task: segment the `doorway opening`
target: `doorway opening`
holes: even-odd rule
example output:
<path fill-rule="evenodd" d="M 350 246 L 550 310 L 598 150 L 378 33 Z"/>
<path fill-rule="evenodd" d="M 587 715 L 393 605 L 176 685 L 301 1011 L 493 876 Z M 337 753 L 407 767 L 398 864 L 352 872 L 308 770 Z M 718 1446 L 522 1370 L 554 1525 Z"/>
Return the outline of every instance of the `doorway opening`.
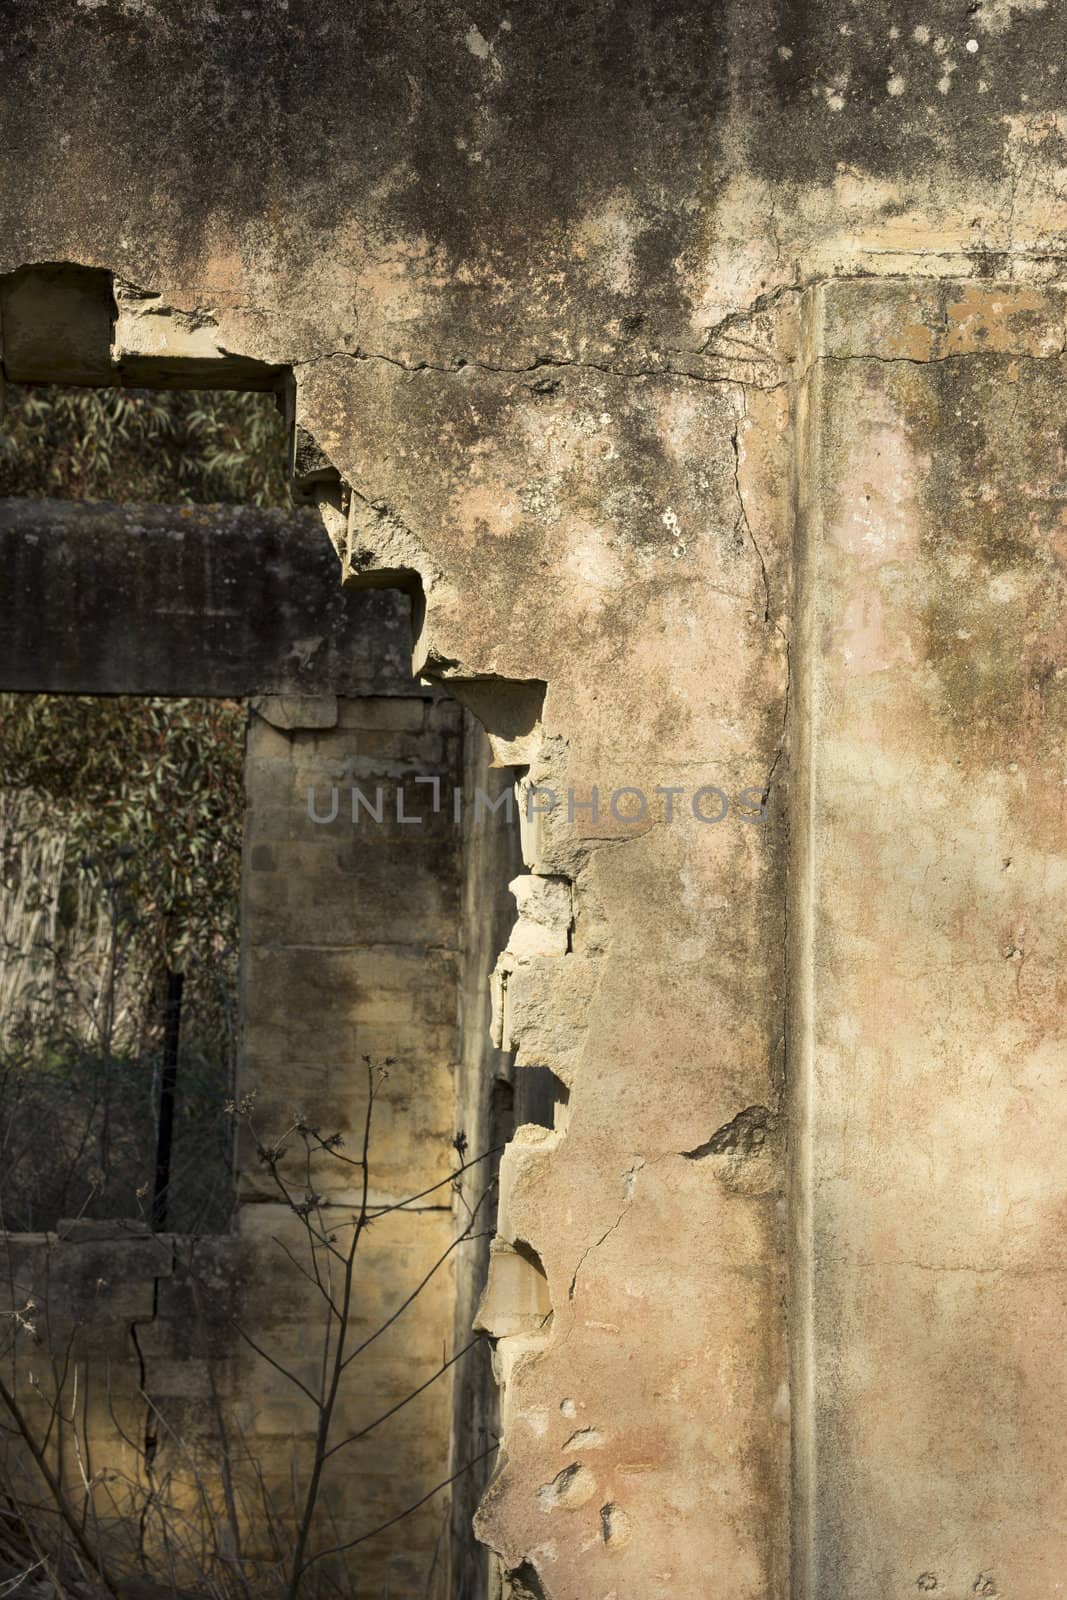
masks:
<path fill-rule="evenodd" d="M 107 950 L 106 926 L 149 922 L 164 902 L 150 817 L 160 776 L 136 751 L 180 751 L 207 778 L 178 784 L 202 802 L 204 863 L 230 894 L 239 857 L 236 925 L 205 917 L 207 893 L 180 882 L 185 914 L 211 930 L 197 948 L 157 942 L 155 968 L 130 936 L 109 1037 L 122 1061 L 107 1073 L 107 1173 L 88 1155 L 81 1183 L 22 1212 L 27 1233 L 4 1240 L 12 1263 L 14 1338 L 68 1343 L 79 1381 L 107 1369 L 107 1395 L 58 1430 L 41 1414 L 41 1435 L 86 1444 L 107 1476 L 85 1488 L 68 1447 L 62 1479 L 80 1518 L 106 1530 L 109 1557 L 151 1563 L 172 1534 L 163 1512 L 182 1501 L 192 1569 L 255 1580 L 257 1594 L 284 1563 L 295 1488 L 315 1463 L 315 1308 L 292 1262 L 262 1148 L 242 1150 L 232 1209 L 207 1170 L 232 1171 L 227 1143 L 209 1157 L 195 1113 L 195 1056 L 213 1062 L 205 1104 L 238 1059 L 232 1105 L 255 1093 L 257 1123 L 273 1137 L 297 1123 L 353 1148 L 360 1124 L 362 1056 L 390 1063 L 376 1114 L 376 1205 L 393 1212 L 375 1225 L 359 1312 L 376 1341 L 344 1387 L 343 1424 L 356 1435 L 331 1461 L 316 1539 L 360 1548 L 311 1570 L 353 1595 L 482 1600 L 488 1565 L 470 1530 L 471 1512 L 493 1467 L 497 1432 L 488 1340 L 470 1334 L 486 1275 L 496 1151 L 518 1120 L 538 1120 L 534 1076 L 514 1094 L 511 1056 L 489 1040 L 488 970 L 515 914 L 506 884 L 521 871 L 516 827 L 503 809 L 407 827 L 391 813 L 376 828 L 323 827 L 307 818 L 307 784 L 405 788 L 408 816 L 419 808 L 418 777 L 499 799 L 512 777 L 492 771 L 482 728 L 440 689 L 411 678 L 409 600 L 393 591 L 345 595 L 318 516 L 288 504 L 289 375 L 251 362 L 135 354 L 109 360 L 120 292 L 107 275 L 56 267 L 0 286 L 9 418 L 0 466 L 0 558 L 11 580 L 0 600 L 0 689 L 20 711 L 4 725 L 25 752 L 35 725 L 78 731 L 82 751 L 47 877 L 45 853 L 63 782 L 62 750 L 13 792 L 38 842 L 12 849 L 12 885 L 46 875 L 35 913 L 42 936 L 12 981 L 27 1003 L 34 983 L 78 1005 L 77 952 Z M 26 1335 L 16 1319 L 47 1277 L 69 1288 Z M 353 1196 L 309 1187 L 296 1209 L 324 1200 L 343 1218 Z M 125 806 L 137 814 L 132 842 L 105 827 Z M 177 829 L 171 856 L 176 877 L 193 832 Z M 115 1088 L 133 1079 L 141 1097 L 134 1117 Z M 235 383 L 243 392 L 197 390 L 190 380 Z M 94 1069 L 66 1074 L 94 1097 Z M 86 1144 L 98 1154 L 103 1135 L 97 1110 Z M 432 1291 L 408 1299 L 427 1269 Z M 138 459 L 153 465 L 138 489 Z M 213 1057 L 202 1036 L 226 1041 Z"/>

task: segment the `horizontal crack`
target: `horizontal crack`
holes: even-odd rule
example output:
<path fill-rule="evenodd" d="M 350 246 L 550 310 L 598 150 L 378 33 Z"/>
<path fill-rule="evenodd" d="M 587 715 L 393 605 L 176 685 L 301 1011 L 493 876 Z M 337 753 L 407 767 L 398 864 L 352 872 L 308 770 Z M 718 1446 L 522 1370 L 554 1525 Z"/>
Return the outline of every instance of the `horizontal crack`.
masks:
<path fill-rule="evenodd" d="M 630 368 L 572 358 L 539 356 L 531 363 L 513 366 L 492 364 L 467 358 L 458 358 L 448 365 L 423 360 L 409 364 L 389 355 L 356 349 L 331 351 L 293 363 L 294 370 L 334 359 L 345 359 L 360 363 L 383 362 L 411 375 L 427 372 L 456 376 L 469 368 L 486 373 L 521 376 L 541 371 L 573 369 L 595 371 L 610 376 L 631 379 L 662 377 L 685 380 L 717 387 L 741 386 L 769 393 L 783 387 L 785 380 L 764 384 L 743 380 L 734 373 L 717 376 L 685 370 L 667 364 Z M 779 366 L 777 359 L 770 356 L 715 357 L 725 364 Z"/>
<path fill-rule="evenodd" d="M 762 383 L 739 377 L 735 371 L 718 375 L 694 372 L 666 364 L 631 368 L 569 358 L 541 356 L 527 365 L 499 365 L 462 358 L 448 365 L 424 361 L 409 364 L 384 353 L 336 350 L 293 363 L 294 370 L 336 359 L 343 359 L 359 363 L 381 362 L 412 376 L 427 372 L 456 377 L 469 368 L 487 374 L 522 376 L 544 371 L 586 370 L 629 380 L 662 378 L 697 383 L 710 387 L 752 389 L 768 395 L 803 379 L 816 364 L 872 361 L 888 365 L 899 364 L 919 367 L 995 357 L 1023 362 L 1061 361 L 1067 354 L 1067 339 L 1059 349 L 1043 354 L 1005 350 L 971 350 L 921 357 L 879 355 L 873 352 L 819 353 L 806 366 L 774 382 Z M 720 357 L 724 364 L 782 366 L 774 357 Z"/>
<path fill-rule="evenodd" d="M 1034 362 L 1057 361 L 1067 356 L 1067 339 L 1058 350 L 1043 354 L 1005 350 L 975 350 L 952 352 L 941 355 L 927 357 L 891 356 L 878 355 L 872 352 L 861 352 L 845 354 L 824 353 L 815 357 L 815 362 L 842 363 L 856 361 L 872 361 L 881 364 L 906 364 L 920 367 L 994 357 L 1021 362 Z"/>

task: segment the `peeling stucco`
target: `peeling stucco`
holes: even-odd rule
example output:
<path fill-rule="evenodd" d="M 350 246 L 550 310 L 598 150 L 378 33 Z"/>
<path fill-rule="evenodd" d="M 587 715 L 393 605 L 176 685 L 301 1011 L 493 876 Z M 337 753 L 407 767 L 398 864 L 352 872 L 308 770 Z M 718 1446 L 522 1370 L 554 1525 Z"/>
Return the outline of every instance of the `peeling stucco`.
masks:
<path fill-rule="evenodd" d="M 1044 1599 L 1059 1579 L 1058 1450 L 1042 1411 L 1056 1359 L 1053 1302 L 1038 1292 L 1016 1318 L 1018 1282 L 1059 1260 L 1044 1190 L 1055 1186 L 1058 832 L 1062 829 L 1058 383 L 1064 357 L 1063 16 L 1035 2 L 912 7 L 644 4 L 461 11 L 442 1 L 362 7 L 192 4 L 179 25 L 151 6 L 19 0 L 1 48 L 13 107 L 3 124 L 4 264 L 72 262 L 120 280 L 117 352 L 81 381 L 112 381 L 199 360 L 285 390 L 295 429 L 297 482 L 319 505 L 349 586 L 402 586 L 414 597 L 417 669 L 470 695 L 501 763 L 520 769 L 520 808 L 539 784 L 574 802 L 523 816 L 517 928 L 498 964 L 495 1044 L 559 1081 L 555 1126 L 521 1125 L 506 1153 L 485 1323 L 495 1337 L 504 1447 L 477 1521 L 516 1597 L 657 1600 L 727 1591 L 741 1600 L 923 1591 Z M 668 796 L 708 785 L 766 796 L 766 825 L 673 815 Z M 651 797 L 639 828 L 614 817 L 603 798 L 627 786 Z M 989 1153 L 999 1138 L 1028 1151 L 1015 1179 Z"/>

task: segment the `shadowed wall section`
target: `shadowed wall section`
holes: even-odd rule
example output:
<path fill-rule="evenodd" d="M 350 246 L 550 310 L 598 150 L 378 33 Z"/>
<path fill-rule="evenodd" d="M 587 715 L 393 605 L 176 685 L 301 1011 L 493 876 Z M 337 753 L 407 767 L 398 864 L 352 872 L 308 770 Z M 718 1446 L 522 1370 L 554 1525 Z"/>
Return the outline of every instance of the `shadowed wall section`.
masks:
<path fill-rule="evenodd" d="M 509 923 L 518 823 L 503 810 L 474 811 L 475 792 L 505 793 L 511 776 L 489 770 L 486 737 L 454 700 L 410 677 L 408 600 L 392 592 L 361 596 L 339 588 L 335 556 L 314 513 L 5 501 L 0 507 L 0 558 L 4 573 L 0 686 L 36 692 L 224 695 L 249 700 L 241 928 L 240 1095 L 255 1094 L 255 1133 L 268 1145 L 301 1118 L 358 1155 L 366 1105 L 364 1056 L 390 1063 L 376 1103 L 370 1152 L 371 1202 L 388 1206 L 429 1189 L 422 1201 L 375 1224 L 364 1248 L 350 1343 L 370 1337 L 442 1258 L 424 1291 L 346 1375 L 332 1440 L 357 1432 L 427 1383 L 426 1391 L 329 1465 L 317 1542 L 346 1543 L 395 1518 L 476 1456 L 482 1468 L 458 1483 L 454 1516 L 448 1490 L 347 1558 L 344 1581 L 353 1595 L 483 1595 L 487 1554 L 474 1545 L 470 1519 L 497 1440 L 495 1391 L 484 1347 L 439 1371 L 465 1345 L 484 1284 L 497 1157 L 470 1170 L 463 1199 L 485 1217 L 480 1237 L 450 1249 L 467 1216 L 448 1183 L 460 1144 L 469 1160 L 512 1134 L 511 1054 L 489 1044 L 487 979 L 498 931 Z M 295 1484 L 308 1480 L 317 1415 L 279 1365 L 313 1388 L 323 1330 L 323 1303 L 300 1274 L 301 1235 L 247 1136 L 242 1145 L 235 1235 L 195 1240 L 147 1233 L 144 1223 L 68 1221 L 53 1235 L 5 1236 L 9 1315 L 33 1303 L 36 1332 L 45 1347 L 73 1352 L 65 1387 L 37 1391 L 28 1379 L 38 1345 L 26 1329 L 13 1361 L 14 1387 L 43 1433 L 51 1399 L 69 1405 L 71 1382 L 79 1386 L 81 1439 L 96 1465 L 95 1513 L 119 1547 L 137 1533 L 159 1559 L 162 1522 L 146 1505 L 166 1506 L 190 1578 L 218 1541 L 203 1496 L 226 1521 L 228 1493 L 238 1520 L 224 1537 L 254 1565 L 271 1562 L 294 1521 Z M 355 1199 L 351 1174 L 341 1167 L 317 1179 L 342 1228 Z M 80 1496 L 80 1475 L 68 1448 L 65 1469 Z"/>

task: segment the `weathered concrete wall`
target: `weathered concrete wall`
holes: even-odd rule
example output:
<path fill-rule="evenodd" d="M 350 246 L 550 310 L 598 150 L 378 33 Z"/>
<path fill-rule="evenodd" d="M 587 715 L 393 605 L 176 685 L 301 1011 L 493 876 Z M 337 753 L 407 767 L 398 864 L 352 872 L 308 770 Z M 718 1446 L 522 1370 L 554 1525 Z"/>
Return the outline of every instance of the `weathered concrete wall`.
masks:
<path fill-rule="evenodd" d="M 835 0 L 814 7 L 763 0 L 594 2 L 562 13 L 552 0 L 514 9 L 489 0 L 474 15 L 445 0 L 361 5 L 270 2 L 249 15 L 241 0 L 193 0 L 179 21 L 162 7 L 114 0 L 74 8 L 59 0 L 14 0 L 8 10 L 2 153 L 7 262 L 73 261 L 113 270 L 185 313 L 176 326 L 210 352 L 212 311 L 222 319 L 225 349 L 272 363 L 332 359 L 335 351 L 521 368 L 543 354 L 636 370 L 662 366 L 707 373 L 746 354 L 722 320 L 780 285 L 848 270 L 947 274 L 1004 268 L 1054 275 L 1062 221 L 1062 15 L 1034 0 L 978 0 L 974 10 L 941 0 L 902 10 Z"/>
<path fill-rule="evenodd" d="M 158 1284 L 174 1271 L 174 1250 L 170 1238 L 150 1235 L 144 1227 L 120 1228 L 77 1222 L 65 1225 L 62 1236 L 0 1234 L 3 1342 L 0 1364 L 5 1395 L 16 1396 L 31 1432 L 59 1477 L 105 1526 L 113 1526 L 126 1550 L 136 1545 L 137 1512 L 140 1508 L 147 1412 L 141 1388 L 143 1373 L 134 1334 L 154 1317 Z M 32 1505 L 50 1502 L 37 1470 L 22 1449 L 6 1402 L 3 1468 L 9 1495 Z M 87 1437 L 103 1448 L 100 1457 L 86 1447 Z"/>
<path fill-rule="evenodd" d="M 363 1252 L 352 1342 L 374 1330 L 448 1247 L 494 1179 L 518 1101 L 524 1121 L 553 1114 L 536 1071 L 515 1088 L 511 1054 L 490 1043 L 488 974 L 515 914 L 508 884 L 522 866 L 510 773 L 490 770 L 486 735 L 455 701 L 411 679 L 409 603 L 399 594 L 343 591 L 318 518 L 229 509 L 6 502 L 0 511 L 6 628 L 0 629 L 0 683 L 37 692 L 251 694 L 242 908 L 242 1093 L 256 1092 L 255 1132 L 270 1143 L 300 1115 L 358 1150 L 366 1101 L 363 1056 L 392 1060 L 375 1109 L 371 1203 L 391 1204 L 441 1183 L 458 1161 L 497 1151 L 465 1174 L 460 1201 L 447 1184 L 375 1230 L 375 1250 Z M 266 1495 L 278 1520 L 295 1526 L 293 1472 L 308 1472 L 316 1416 L 297 1391 L 251 1351 L 241 1332 L 300 1376 L 324 1315 L 275 1239 L 284 1238 L 306 1270 L 311 1262 L 248 1136 L 241 1151 L 237 1238 L 153 1241 L 137 1223 L 68 1224 L 63 1237 L 7 1240 L 11 1316 L 32 1298 L 35 1332 L 12 1322 L 12 1385 L 44 1432 L 51 1388 L 35 1393 L 28 1374 L 72 1339 L 73 1365 L 57 1403 L 66 1407 L 81 1383 L 80 1447 L 103 1465 L 95 1511 L 115 1526 L 122 1514 L 158 1556 L 163 1522 L 180 1505 L 186 1559 L 205 1564 L 215 1535 L 203 1497 L 226 1522 L 224 1479 L 232 1476 L 242 1548 L 257 1563 L 271 1557 Z M 435 1591 L 484 1595 L 489 1554 L 474 1544 L 470 1521 L 492 1467 L 499 1422 L 489 1349 L 470 1335 L 485 1283 L 495 1198 L 491 1191 L 478 1235 L 454 1253 L 396 1330 L 366 1354 L 345 1386 L 333 1438 L 372 1419 L 434 1376 L 444 1358 L 471 1348 L 425 1395 L 330 1468 L 323 1512 L 339 1538 L 358 1538 L 458 1471 L 454 1507 L 443 1492 L 419 1515 L 363 1552 L 350 1579 L 361 1593 L 424 1594 L 432 1567 Z M 317 1181 L 347 1218 L 357 1186 L 340 1162 L 318 1161 Z M 79 1504 L 83 1489 L 73 1431 L 62 1463 Z"/>
<path fill-rule="evenodd" d="M 1064 1029 L 1065 737 L 1067 634 L 1063 397 L 1065 308 L 1062 293 L 952 285 L 936 288 L 829 286 L 814 299 L 805 561 L 806 882 L 796 969 L 805 1020 L 794 1063 L 804 1102 L 807 1342 L 810 1595 L 870 1594 L 1009 1595 L 1029 1600 L 1055 1593 L 1064 1559 L 1063 1247 Z"/>
<path fill-rule="evenodd" d="M 415 1206 L 375 1221 L 360 1252 L 348 1346 L 372 1336 L 443 1257 L 445 1262 L 388 1331 L 353 1362 L 341 1387 L 331 1444 L 415 1394 L 408 1405 L 329 1462 L 312 1549 L 359 1538 L 415 1504 L 495 1438 L 490 1413 L 481 1434 L 457 1400 L 453 1442 L 453 1382 L 490 1412 L 482 1351 L 437 1376 L 448 1357 L 469 1343 L 488 1236 L 449 1252 L 466 1219 L 448 1184 L 461 1108 L 473 1157 L 490 1133 L 491 1081 L 484 1078 L 487 1026 L 461 1052 L 459 1008 L 464 830 L 453 818 L 452 790 L 468 795 L 463 758 L 486 743 L 454 700 L 394 678 L 389 695 L 258 696 L 247 740 L 243 891 L 240 1096 L 255 1095 L 253 1126 L 239 1153 L 239 1205 L 234 1236 L 192 1240 L 150 1235 L 142 1224 L 71 1223 L 56 1236 L 0 1236 L 10 1384 L 80 1507 L 87 1474 L 97 1517 L 128 1547 L 139 1538 L 159 1562 L 167 1540 L 185 1583 L 211 1568 L 211 1550 L 230 1538 L 226 1490 L 233 1496 L 240 1549 L 255 1572 L 278 1557 L 271 1519 L 290 1537 L 314 1456 L 317 1410 L 279 1368 L 316 1390 L 327 1316 L 303 1230 L 255 1153 L 255 1139 L 275 1145 L 297 1119 L 344 1139 L 343 1154 L 359 1154 L 366 1110 L 365 1056 L 390 1064 L 376 1101 L 370 1147 L 370 1204 L 386 1207 L 422 1194 Z M 445 1492 L 355 1552 L 346 1564 L 348 1591 L 357 1596 L 449 1594 L 450 1498 Z M 341 1161 L 318 1158 L 311 1178 L 342 1235 L 358 1204 L 360 1176 Z M 490 826 L 472 897 L 504 896 L 509 829 L 502 812 Z M 457 1525 L 455 1561 L 473 1566 L 469 1594 L 484 1592 L 468 1517 Z M 3 1464 L 29 1499 L 41 1497 L 33 1469 L 8 1449 Z M 488 954 L 481 945 L 471 950 L 471 988 L 487 995 Z M 373 805 L 382 786 L 381 822 L 350 810 L 353 786 Z M 280 1168 L 299 1203 L 308 1184 L 299 1159 Z M 470 1173 L 471 1204 L 495 1172 L 495 1161 Z M 462 1109 L 456 1101 L 460 1054 L 469 1059 Z M 439 782 L 445 803 L 434 813 L 426 776 Z M 334 822 L 323 822 L 334 786 L 343 799 Z M 47 1428 L 51 1403 L 70 1421 Z"/>
<path fill-rule="evenodd" d="M 397 1200 L 446 1176 L 453 1132 L 453 1071 L 458 1047 L 456 999 L 459 959 L 460 833 L 447 809 L 433 814 L 429 786 L 416 786 L 415 778 L 438 774 L 445 792 L 461 781 L 461 708 L 450 699 L 416 694 L 349 701 L 262 700 L 249 732 L 242 936 L 243 1090 L 258 1087 L 257 1118 L 280 1129 L 295 1106 L 322 1129 L 333 1124 L 358 1143 L 363 1114 L 362 1057 L 395 1057 L 376 1118 L 375 1189 Z M 382 788 L 382 823 L 360 808 L 353 823 L 351 795 L 355 787 L 372 803 Z M 245 1171 L 245 1199 L 270 1192 Z M 406 815 L 425 818 L 411 825 L 397 820 L 397 790 L 406 800 Z M 309 789 L 317 817 L 328 817 L 335 789 L 338 815 L 329 823 L 309 816 Z"/>
<path fill-rule="evenodd" d="M 321 1299 L 282 1254 L 280 1240 L 306 1268 L 309 1258 L 300 1227 L 281 1206 L 253 1205 L 243 1213 L 240 1235 L 197 1239 L 152 1235 L 135 1224 L 66 1223 L 57 1235 L 7 1235 L 1 1240 L 4 1384 L 121 1590 L 134 1586 L 142 1555 L 149 1574 L 169 1573 L 190 1591 L 220 1580 L 220 1558 L 244 1562 L 245 1577 L 261 1592 L 277 1592 L 313 1461 L 316 1415 L 310 1403 L 236 1332 L 243 1328 L 270 1357 L 309 1384 L 317 1377 L 323 1322 Z M 312 1550 L 352 1540 L 391 1520 L 448 1475 L 449 1385 L 446 1377 L 330 1463 Z M 414 1310 L 352 1366 L 337 1409 L 335 1440 L 366 1427 L 438 1371 L 451 1334 L 452 1274 L 432 1277 Z M 429 1503 L 331 1566 L 353 1596 L 448 1594 L 448 1496 Z M 397 1308 L 404 1288 L 428 1273 L 451 1235 L 439 1211 L 382 1220 L 366 1249 L 349 1337 L 360 1342 Z M 5 1405 L 4 1482 L 13 1504 L 37 1508 L 40 1528 L 57 1522 L 54 1502 L 15 1433 Z"/>
<path fill-rule="evenodd" d="M 570 1089 L 559 1127 L 519 1133 L 504 1163 L 500 1261 L 523 1260 L 512 1311 L 527 1316 L 539 1262 L 549 1305 L 536 1329 L 500 1331 L 506 1454 L 480 1518 L 522 1595 L 629 1600 L 722 1592 L 764 1600 L 788 1590 L 787 1413 L 794 1410 L 793 1577 L 799 1594 L 940 1586 L 952 1594 L 1007 1582 L 971 1529 L 997 1526 L 1018 1592 L 1035 1594 L 1056 1560 L 1057 1533 L 1005 1508 L 1044 1500 L 1053 1470 L 1028 1371 L 1002 1319 L 977 1315 L 1004 1261 L 1046 1322 L 1056 1317 L 1032 1255 L 1055 1187 L 1042 1131 L 1029 1146 L 1024 1238 L 997 1258 L 975 1191 L 942 1195 L 945 1221 L 918 1192 L 915 1106 L 931 1110 L 930 1176 L 958 1174 L 979 1060 L 1012 1106 L 989 1051 L 1047 1050 L 1054 1099 L 1055 1031 L 1025 985 L 1043 966 L 985 855 L 1011 799 L 977 763 L 1014 741 L 1016 689 L 1039 745 L 1057 657 L 1019 599 L 1033 544 L 999 480 L 1015 471 L 1051 475 L 1041 387 L 1023 404 L 1007 358 L 995 386 L 954 401 L 978 429 L 935 428 L 956 364 L 988 359 L 955 345 L 931 280 L 1029 290 L 1065 276 L 1063 12 L 1034 0 L 908 7 L 748 3 L 458 9 L 442 0 L 402 7 L 192 5 L 177 25 L 153 5 L 25 0 L 11 9 L 3 149 L 5 265 L 70 260 L 118 274 L 114 306 L 96 300 L 96 350 L 75 349 L 58 314 L 2 303 L 20 372 L 52 347 L 92 382 L 202 378 L 292 386 L 300 478 L 318 492 L 349 583 L 402 583 L 417 594 L 418 664 L 479 694 L 502 758 L 602 809 L 537 817 L 524 830 L 527 918 L 499 972 L 500 1040 Z M 902 474 L 928 452 L 931 481 L 904 510 L 888 501 L 871 543 L 915 542 L 896 590 L 849 553 L 847 433 L 897 432 Z M 961 1394 L 987 1428 L 984 1489 L 920 1474 L 931 1515 L 961 1530 L 951 1561 L 920 1519 L 901 1441 L 907 1407 L 871 1393 L 880 1370 L 888 1390 L 928 1403 L 937 1371 L 962 1466 L 976 1459 Z M 883 277 L 902 284 L 894 300 L 849 303 L 871 377 L 833 368 L 818 283 Z M 1020 820 L 1022 882 L 1043 909 L 1056 881 L 1043 798 L 1055 758 L 1034 755 L 1042 805 Z M 702 784 L 770 792 L 767 821 L 700 822 L 687 806 Z M 869 1137 L 844 1168 L 858 1220 L 827 1179 L 855 1091 Z M 894 1203 L 940 1223 L 929 1254 L 888 1244 L 880 1232 Z M 912 641 L 867 680 L 831 643 L 845 625 L 878 657 L 885 628 Z M 934 551 L 934 528 L 952 527 L 1003 584 L 990 593 Z M 964 440 L 1002 429 L 981 470 L 993 487 L 963 521 Z M 901 769 L 961 806 L 968 825 L 933 836 Z M 781 1140 L 788 1077 L 795 1176 L 789 1317 Z M 997 996 L 1015 957 L 989 955 L 991 988 L 978 994 L 971 959 L 991 933 L 1023 956 L 1018 988 Z M 846 811 L 860 741 L 863 760 L 886 780 L 856 824 Z M 634 827 L 611 816 L 610 795 L 623 785 L 649 796 L 649 816 Z M 862 1009 L 864 1064 L 886 1077 L 880 1102 L 849 1054 L 849 1019 Z M 853 912 L 869 943 L 829 950 L 833 912 Z M 932 1042 L 960 1060 L 940 1091 L 922 1073 Z M 975 300 L 967 337 L 993 349 L 1000 323 Z M 1015 301 L 1008 318 L 1023 346 L 1047 313 Z M 970 1288 L 907 1262 L 983 1267 Z M 861 735 L 867 695 L 885 688 L 876 740 Z M 1009 445 L 1029 416 L 1036 441 L 1018 469 Z M 967 775 L 945 788 L 935 736 Z M 900 878 L 925 851 L 932 871 L 913 893 Z M 792 612 L 794 547 L 803 571 L 800 621 Z M 792 1394 L 786 1381 L 786 1327 L 795 1334 Z M 911 851 L 888 824 L 902 804 Z M 1006 646 L 987 624 L 1007 604 Z M 831 1355 L 839 1323 L 853 1355 Z"/>
<path fill-rule="evenodd" d="M 459 1055 L 456 1088 L 456 1120 L 470 1157 L 495 1151 L 486 1163 L 474 1167 L 461 1179 L 464 1202 L 473 1208 L 490 1176 L 498 1172 L 501 1148 L 513 1135 L 517 1121 L 534 1120 L 527 1102 L 531 1074 L 516 1075 L 512 1053 L 495 1045 L 491 1030 L 489 976 L 515 917 L 515 902 L 507 886 L 522 871 L 517 814 L 508 806 L 513 774 L 489 767 L 490 753 L 482 728 L 469 715 L 464 718 L 463 784 L 469 801 L 462 815 L 463 880 L 461 918 L 462 959 L 459 994 Z M 499 1436 L 499 1410 L 489 1345 L 483 1342 L 456 1371 L 453 1398 L 453 1451 L 456 1470 L 486 1452 Z M 489 1553 L 471 1538 L 474 1513 L 495 1464 L 492 1453 L 457 1480 L 452 1491 L 453 1548 L 456 1554 L 452 1580 L 451 1600 L 482 1600 L 488 1585 Z M 457 1349 L 468 1343 L 487 1282 L 490 1240 L 487 1236 L 463 1251 L 455 1266 L 454 1344 Z M 479 789 L 488 801 L 476 810 L 472 799 Z M 551 1121 L 551 1108 L 541 1104 L 536 1111 Z"/>
<path fill-rule="evenodd" d="M 264 698 L 249 730 L 242 938 L 242 1093 L 256 1091 L 255 1123 L 263 1136 L 274 1138 L 299 1115 L 326 1134 L 340 1132 L 349 1155 L 359 1153 L 366 1107 L 365 1056 L 391 1065 L 376 1102 L 369 1158 L 371 1204 L 390 1205 L 445 1181 L 454 1167 L 461 837 L 448 806 L 434 814 L 430 788 L 414 780 L 435 774 L 446 796 L 462 782 L 462 710 L 453 700 L 428 694 L 311 702 Z M 451 1370 L 381 1429 L 334 1460 L 327 1480 L 330 1542 L 355 1538 L 413 1504 L 449 1475 Z M 253 1253 L 244 1313 L 258 1343 L 265 1333 L 309 1381 L 318 1368 L 323 1307 L 313 1288 L 290 1282 L 276 1237 L 299 1251 L 301 1228 L 284 1209 L 266 1169 L 247 1151 L 241 1163 L 240 1234 Z M 455 1260 L 450 1258 L 395 1327 L 352 1366 L 342 1389 L 337 1438 L 360 1426 L 430 1379 L 451 1352 Z M 352 1343 L 362 1340 L 395 1309 L 451 1244 L 459 1228 L 448 1184 L 373 1226 L 360 1272 Z M 292 1498 L 292 1472 L 308 1473 L 315 1419 L 311 1406 L 249 1354 L 235 1372 L 228 1403 L 258 1452 L 267 1488 L 284 1502 Z M 359 1551 L 357 1593 L 416 1593 L 426 1584 L 449 1505 L 445 1496 Z M 339 1229 L 359 1197 L 359 1173 L 329 1159 L 317 1161 L 313 1185 L 337 1209 Z M 374 805 L 382 788 L 382 823 L 350 804 L 355 787 Z M 315 816 L 328 817 L 334 787 L 340 801 L 334 822 L 312 821 L 307 792 L 314 791 Z M 404 814 L 424 821 L 398 821 L 397 791 L 405 800 Z M 439 1562 L 438 1588 L 447 1572 L 447 1553 Z"/>

